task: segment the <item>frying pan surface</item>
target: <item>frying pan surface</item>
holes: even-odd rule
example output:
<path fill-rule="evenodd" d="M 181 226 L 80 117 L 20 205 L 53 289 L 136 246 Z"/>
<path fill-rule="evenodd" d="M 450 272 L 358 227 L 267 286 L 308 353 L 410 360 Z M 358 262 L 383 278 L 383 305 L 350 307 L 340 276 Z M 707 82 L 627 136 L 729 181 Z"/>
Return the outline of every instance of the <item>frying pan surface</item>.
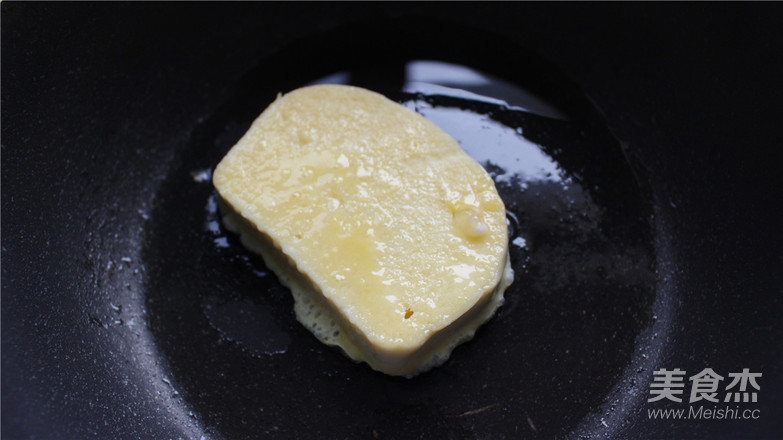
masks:
<path fill-rule="evenodd" d="M 709 41 L 676 51 L 672 36 L 635 31 L 631 43 L 611 41 L 584 22 L 605 23 L 616 36 L 646 22 L 644 8 L 487 7 L 466 24 L 467 5 L 445 14 L 438 8 L 280 6 L 196 7 L 189 18 L 173 5 L 76 7 L 3 5 L 3 433 L 10 438 L 357 438 L 748 437 L 771 438 L 781 432 L 780 271 L 779 215 L 769 208 L 780 195 L 780 178 L 770 167 L 775 89 L 762 91 L 761 83 L 780 72 L 780 62 L 750 51 L 748 64 L 764 59 L 767 73 L 725 65 Z M 516 280 L 497 316 L 443 366 L 411 380 L 383 376 L 320 344 L 294 320 L 290 295 L 252 254 L 220 226 L 208 173 L 276 94 L 313 82 L 346 82 L 379 91 L 435 120 L 490 171 L 507 206 Z M 748 368 L 763 372 L 759 420 L 661 421 L 647 418 L 649 383 L 656 368 L 707 369 L 726 372 Z M 738 53 L 748 40 L 779 48 L 780 36 L 759 26 L 719 53 Z M 718 111 L 712 91 L 729 91 L 740 74 L 753 80 L 742 95 L 722 94 L 721 108 L 743 108 L 742 114 Z M 723 6 L 719 13 L 700 17 L 701 30 L 732 23 L 735 10 Z M 714 74 L 709 84 L 689 89 L 702 69 Z M 755 20 L 780 11 L 757 7 L 744 18 Z M 605 46 L 584 53 L 580 37 Z M 631 50 L 656 50 L 651 63 Z M 664 61 L 690 61 L 676 70 Z"/>

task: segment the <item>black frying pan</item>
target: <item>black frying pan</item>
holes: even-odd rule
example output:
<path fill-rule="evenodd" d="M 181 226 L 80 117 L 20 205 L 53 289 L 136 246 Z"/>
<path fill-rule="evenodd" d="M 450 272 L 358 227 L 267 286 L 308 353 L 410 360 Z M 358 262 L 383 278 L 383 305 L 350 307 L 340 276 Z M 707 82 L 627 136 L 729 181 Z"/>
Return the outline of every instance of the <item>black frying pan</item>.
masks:
<path fill-rule="evenodd" d="M 781 182 L 771 163 L 780 60 L 764 56 L 780 48 L 779 7 L 676 9 L 683 18 L 648 7 L 479 5 L 365 8 L 306 5 L 177 6 L 169 5 L 23 5 L 3 3 L 3 270 L 2 339 L 3 434 L 8 438 L 325 438 L 780 437 L 781 392 L 779 215 L 769 208 L 779 201 Z M 381 375 L 320 344 L 294 320 L 291 295 L 218 221 L 208 173 L 275 95 L 315 81 L 338 81 L 371 88 L 422 112 L 456 137 L 491 172 L 507 205 L 516 279 L 499 313 L 441 367 L 410 380 Z M 724 375 L 747 368 L 763 373 L 758 402 L 738 405 L 762 415 L 752 420 L 653 420 L 647 410 L 688 407 L 688 403 L 647 403 L 654 369 L 686 369 L 690 375 L 709 367 Z M 423 60 L 449 63 L 446 76 L 431 81 L 509 103 L 422 90 L 410 70 Z M 484 74 L 485 83 L 467 84 L 454 73 L 461 66 Z M 741 53 L 746 61 L 742 66 L 724 61 Z"/>

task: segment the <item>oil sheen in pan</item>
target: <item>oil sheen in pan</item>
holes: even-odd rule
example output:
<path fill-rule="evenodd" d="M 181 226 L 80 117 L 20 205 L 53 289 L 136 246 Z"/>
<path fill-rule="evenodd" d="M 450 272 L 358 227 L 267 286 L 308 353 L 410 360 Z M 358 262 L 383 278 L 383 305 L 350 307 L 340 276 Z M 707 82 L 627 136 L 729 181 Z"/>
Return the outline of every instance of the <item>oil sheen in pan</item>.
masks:
<path fill-rule="evenodd" d="M 211 169 L 268 103 L 248 102 L 254 94 L 241 89 L 234 100 L 200 127 L 160 191 L 147 245 L 149 324 L 189 405 L 206 426 L 218 426 L 222 436 L 251 439 L 253 432 L 284 438 L 316 430 L 328 437 L 353 435 L 374 430 L 402 438 L 420 434 L 422 427 L 448 437 L 475 437 L 478 417 L 482 436 L 503 438 L 532 431 L 547 437 L 569 434 L 588 413 L 598 411 L 635 354 L 635 338 L 650 324 L 655 293 L 654 256 L 647 203 L 621 150 L 605 128 L 571 116 L 533 94 L 505 80 L 463 66 L 420 60 L 406 63 L 402 90 L 383 92 L 430 119 L 457 140 L 464 149 L 490 172 L 507 207 L 511 255 L 517 279 L 506 294 L 506 303 L 472 341 L 456 350 L 447 364 L 412 380 L 388 377 L 347 359 L 336 350 L 322 345 L 295 321 L 292 299 L 259 258 L 246 250 L 220 223 L 209 177 Z M 364 85 L 345 70 L 313 82 Z M 288 423 L 283 433 L 274 420 L 289 420 L 297 414 L 307 414 L 299 433 Z"/>

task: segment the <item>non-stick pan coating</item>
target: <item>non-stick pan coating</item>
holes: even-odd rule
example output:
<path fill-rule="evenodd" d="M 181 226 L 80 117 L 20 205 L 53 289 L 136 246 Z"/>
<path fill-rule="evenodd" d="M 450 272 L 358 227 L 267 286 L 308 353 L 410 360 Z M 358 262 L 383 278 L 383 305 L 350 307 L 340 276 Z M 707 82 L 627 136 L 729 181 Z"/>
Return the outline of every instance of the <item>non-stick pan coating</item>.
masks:
<path fill-rule="evenodd" d="M 707 12 L 698 7 L 491 5 L 419 6 L 283 5 L 67 5 L 3 3 L 2 96 L 2 430 L 6 438 L 362 438 L 741 437 L 772 438 L 782 432 L 780 254 L 780 176 L 774 163 L 780 100 L 780 59 L 780 7 L 719 5 Z M 501 176 L 512 164 L 487 164 L 507 205 L 512 238 L 524 238 L 511 248 L 518 279 L 499 313 L 442 367 L 410 380 L 383 376 L 319 343 L 294 320 L 291 298 L 265 267 L 216 222 L 213 188 L 204 177 L 274 95 L 340 71 L 351 73 L 349 82 L 380 91 L 448 124 L 447 109 L 482 118 L 494 135 L 500 126 L 512 129 L 559 167 L 555 178 L 523 182 Z M 723 374 L 748 368 L 762 372 L 758 420 L 658 421 L 647 417 L 651 370 L 681 368 L 692 374 L 709 367 Z M 562 111 L 560 119 L 534 113 L 505 112 L 496 106 L 400 93 L 410 60 L 440 60 L 474 68 L 532 92 Z"/>

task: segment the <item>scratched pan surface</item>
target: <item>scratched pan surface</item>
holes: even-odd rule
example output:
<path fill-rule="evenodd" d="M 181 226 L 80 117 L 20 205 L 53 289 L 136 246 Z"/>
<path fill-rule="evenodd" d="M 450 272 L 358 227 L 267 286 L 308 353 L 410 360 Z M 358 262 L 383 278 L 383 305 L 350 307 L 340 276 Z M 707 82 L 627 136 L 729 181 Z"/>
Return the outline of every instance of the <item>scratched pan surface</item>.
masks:
<path fill-rule="evenodd" d="M 579 86 L 541 51 L 488 31 L 429 18 L 401 17 L 398 10 L 357 13 L 347 6 L 339 13 L 301 7 L 242 6 L 230 12 L 203 6 L 181 27 L 162 31 L 150 16 L 176 16 L 175 6 L 137 7 L 99 6 L 87 22 L 94 35 L 121 35 L 134 44 L 85 40 L 87 51 L 67 46 L 55 71 L 70 79 L 61 84 L 48 60 L 13 65 L 12 73 L 41 70 L 42 76 L 14 86 L 3 74 L 3 432 L 11 438 L 458 438 L 774 436 L 781 424 L 772 415 L 780 410 L 780 299 L 774 295 L 780 261 L 774 216 L 755 209 L 777 194 L 763 155 L 733 161 L 736 151 L 725 145 L 690 174 L 663 163 L 690 160 L 689 154 L 642 139 L 637 123 L 616 116 L 610 123 Z M 515 280 L 499 313 L 441 367 L 409 380 L 384 376 L 317 342 L 294 318 L 292 297 L 264 265 L 221 226 L 209 177 L 215 165 L 277 93 L 314 83 L 352 84 L 376 90 L 435 121 L 490 172 L 507 207 Z M 747 367 L 764 372 L 760 409 L 771 416 L 760 421 L 660 422 L 646 419 L 650 373 L 657 368 L 700 370 L 709 367 L 725 373 Z M 50 5 L 36 7 L 39 20 L 24 28 L 17 5 L 5 5 L 3 44 L 4 59 L 33 60 L 12 38 L 69 13 Z M 257 30 L 252 16 L 274 29 L 276 17 L 306 18 L 286 39 Z M 33 121 L 9 127 L 10 108 L 45 115 L 55 133 L 32 129 Z M 507 9 L 497 6 L 484 13 L 485 27 L 514 28 Z M 164 97 L 180 77 L 188 86 L 175 106 Z M 697 183 L 712 182 L 716 172 L 736 183 L 705 192 Z M 211 62 L 197 82 L 182 75 L 199 67 L 200 50 Z M 741 205 L 754 214 L 752 227 L 739 223 Z M 236 29 L 269 41 L 255 48 Z M 61 34 L 56 27 L 36 40 L 42 46 Z M 240 40 L 245 56 L 236 56 L 225 42 Z M 72 104 L 73 112 L 43 105 L 50 101 Z M 563 19 L 577 12 L 533 12 Z M 95 115 L 73 126 L 69 114 Z M 621 98 L 608 92 L 604 105 L 611 106 Z M 520 18 L 535 30 L 539 20 Z M 93 82 L 113 87 L 94 92 Z M 747 194 L 764 183 L 769 191 Z M 768 131 L 752 136 L 763 144 Z"/>

